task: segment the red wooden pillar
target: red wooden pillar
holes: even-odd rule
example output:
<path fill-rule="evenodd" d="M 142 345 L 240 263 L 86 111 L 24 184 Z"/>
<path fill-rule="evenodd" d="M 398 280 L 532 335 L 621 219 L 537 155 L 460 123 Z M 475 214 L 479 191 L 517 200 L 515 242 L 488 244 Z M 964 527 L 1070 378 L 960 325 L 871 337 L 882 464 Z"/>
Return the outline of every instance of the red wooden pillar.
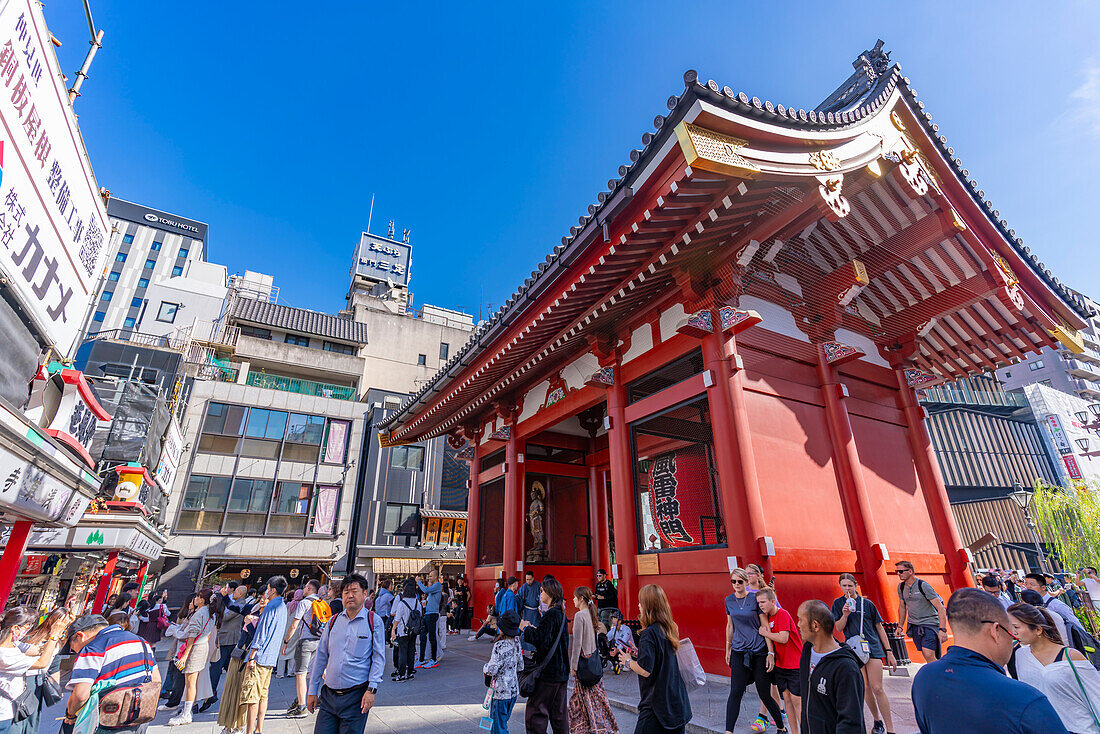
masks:
<path fill-rule="evenodd" d="M 144 561 L 140 564 L 136 580 L 138 587 L 137 593 L 130 602 L 130 608 L 135 609 L 138 601 L 143 597 L 145 584 L 149 565 L 148 561 Z"/>
<path fill-rule="evenodd" d="M 866 593 L 878 607 L 887 621 L 896 621 L 896 606 L 891 597 L 891 586 L 885 565 L 885 546 L 880 542 L 868 496 L 867 489 L 845 399 L 847 392 L 845 385 L 840 381 L 836 366 L 828 363 L 823 346 L 819 342 L 815 347 L 817 362 L 816 368 L 825 406 L 827 420 L 842 502 L 855 549 L 862 569 Z"/>
<path fill-rule="evenodd" d="M 519 459 L 520 453 L 520 443 L 515 434 L 515 426 L 512 424 L 507 442 L 506 459 L 504 514 L 503 572 L 505 578 L 517 574 L 519 564 L 523 559 L 523 542 L 524 534 L 523 499 L 524 489 L 523 466 Z"/>
<path fill-rule="evenodd" d="M 714 384 L 707 390 L 711 410 L 713 442 L 722 514 L 726 529 L 728 549 L 742 567 L 751 562 L 759 562 L 766 574 L 771 577 L 770 558 L 766 555 L 763 542 L 765 534 L 763 512 L 740 380 L 737 371 L 731 369 L 730 356 L 725 347 L 726 338 L 721 332 L 704 335 L 701 346 L 705 369 L 711 370 Z M 755 495 L 755 505 L 750 499 L 750 493 Z"/>
<path fill-rule="evenodd" d="M 107 559 L 101 578 L 98 584 L 95 598 L 93 603 L 92 610 L 93 614 L 101 614 L 107 598 L 118 557 L 118 550 L 109 552 Z"/>
<path fill-rule="evenodd" d="M 639 589 L 637 578 L 637 554 L 638 542 L 636 520 L 635 492 L 628 425 L 625 419 L 625 409 L 627 402 L 626 388 L 622 381 L 620 366 L 616 358 L 613 376 L 614 383 L 608 390 L 609 448 L 611 483 L 611 499 L 616 552 L 615 563 L 619 567 L 618 594 L 620 610 L 634 609 Z"/>
<path fill-rule="evenodd" d="M 894 370 L 898 386 L 901 406 L 906 420 L 907 432 L 919 481 L 923 491 L 935 533 L 945 559 L 952 589 L 974 587 L 974 580 L 968 565 L 967 555 L 950 508 L 950 503 L 924 419 L 924 409 L 919 405 L 915 392 L 906 379 L 904 365 L 896 364 Z"/>
<path fill-rule="evenodd" d="M 11 592 L 28 544 L 30 531 L 33 525 L 33 521 L 16 521 L 13 526 L 8 542 L 0 558 L 0 611 L 4 610 L 8 598 Z"/>
<path fill-rule="evenodd" d="M 588 497 L 589 535 L 590 547 L 589 562 L 596 568 L 600 567 L 601 552 L 603 548 L 607 546 L 607 529 L 606 521 L 601 518 L 599 506 L 599 496 L 602 491 L 602 478 L 601 473 L 595 465 L 588 465 Z"/>
<path fill-rule="evenodd" d="M 467 439 L 472 443 L 473 451 L 470 468 L 466 536 L 465 576 L 470 595 L 469 605 L 471 610 L 477 609 L 475 602 L 475 593 L 474 572 L 478 563 L 479 552 L 480 486 L 480 476 L 481 461 L 479 440 L 481 435 L 472 436 L 467 433 Z"/>

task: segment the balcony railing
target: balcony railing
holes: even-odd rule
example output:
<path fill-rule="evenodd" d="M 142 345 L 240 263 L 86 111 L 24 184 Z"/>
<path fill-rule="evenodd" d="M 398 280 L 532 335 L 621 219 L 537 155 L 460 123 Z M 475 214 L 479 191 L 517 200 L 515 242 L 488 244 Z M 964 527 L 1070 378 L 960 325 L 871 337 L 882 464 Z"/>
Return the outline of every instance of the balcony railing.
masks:
<path fill-rule="evenodd" d="M 131 329 L 113 329 L 87 335 L 87 341 L 93 341 L 97 340 L 125 342 L 139 345 L 178 351 L 183 351 L 187 340 L 173 336 L 161 336 L 137 332 Z"/>
<path fill-rule="evenodd" d="M 342 386 L 324 383 L 303 379 L 286 377 L 260 372 L 249 372 L 246 379 L 246 384 L 257 387 L 314 396 L 343 400 L 356 400 L 356 393 L 353 387 Z"/>

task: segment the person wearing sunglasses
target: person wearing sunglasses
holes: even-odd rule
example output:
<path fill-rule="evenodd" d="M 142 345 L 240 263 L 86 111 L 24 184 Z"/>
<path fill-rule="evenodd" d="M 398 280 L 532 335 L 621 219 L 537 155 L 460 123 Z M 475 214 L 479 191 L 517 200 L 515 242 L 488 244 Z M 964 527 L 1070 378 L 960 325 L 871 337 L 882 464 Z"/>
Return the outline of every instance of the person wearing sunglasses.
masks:
<path fill-rule="evenodd" d="M 926 580 L 917 577 L 913 564 L 906 560 L 898 560 L 895 565 L 895 571 L 899 580 L 897 591 L 899 600 L 898 609 L 899 628 L 904 629 L 913 640 L 915 645 L 921 652 L 925 662 L 931 662 L 942 657 L 942 647 L 948 641 L 946 614 L 942 598 Z"/>
<path fill-rule="evenodd" d="M 770 673 L 775 666 L 775 655 L 772 642 L 764 638 L 759 631 L 762 626 L 768 627 L 768 619 L 758 604 L 755 593 L 750 593 L 748 586 L 748 575 L 744 569 L 736 568 L 731 573 L 731 584 L 734 592 L 725 598 L 726 626 L 725 659 L 731 670 L 730 693 L 727 702 L 725 727 L 727 732 L 734 732 L 744 693 L 750 683 L 754 683 L 758 694 L 778 728 L 777 732 L 784 732 L 781 709 L 771 694 L 771 678 Z M 752 731 L 761 732 L 765 730 L 759 717 L 752 725 Z"/>
<path fill-rule="evenodd" d="M 922 734 L 957 734 L 961 732 L 996 732 L 1000 734 L 1064 734 L 1067 730 L 1047 697 L 1036 688 L 1006 676 L 1003 668 L 1011 659 L 1016 638 L 1009 615 L 994 596 L 975 588 L 964 588 L 955 592 L 948 601 L 946 612 L 955 643 L 939 660 L 924 665 L 914 678 L 911 691 L 916 720 Z M 997 702 L 995 706 L 974 706 L 975 701 Z"/>

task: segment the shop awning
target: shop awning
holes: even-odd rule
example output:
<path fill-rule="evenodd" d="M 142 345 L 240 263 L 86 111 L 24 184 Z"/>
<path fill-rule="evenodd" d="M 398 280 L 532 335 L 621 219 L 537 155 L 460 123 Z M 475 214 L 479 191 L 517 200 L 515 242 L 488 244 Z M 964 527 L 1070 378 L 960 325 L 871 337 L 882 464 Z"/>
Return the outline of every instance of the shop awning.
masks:
<path fill-rule="evenodd" d="M 467 512 L 463 511 L 445 510 L 441 509 L 421 508 L 420 513 L 423 518 L 458 519 L 467 520 Z"/>

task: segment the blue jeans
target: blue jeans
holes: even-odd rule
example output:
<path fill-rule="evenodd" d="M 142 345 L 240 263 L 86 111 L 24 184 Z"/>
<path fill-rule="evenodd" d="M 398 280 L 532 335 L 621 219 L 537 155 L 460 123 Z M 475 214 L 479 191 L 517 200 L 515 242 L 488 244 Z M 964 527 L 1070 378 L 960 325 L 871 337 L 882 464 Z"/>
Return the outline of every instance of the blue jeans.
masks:
<path fill-rule="evenodd" d="M 491 734 L 508 734 L 508 722 L 517 699 L 514 697 L 510 699 L 493 699 L 490 705 L 490 717 L 492 720 Z"/>
<path fill-rule="evenodd" d="M 314 734 L 364 734 L 368 714 L 361 712 L 362 698 L 365 691 L 365 686 L 343 694 L 338 694 L 326 686 L 323 686 L 318 700 L 318 711 L 315 723 Z"/>
<path fill-rule="evenodd" d="M 4 720 L 0 720 L 0 734 L 8 734 L 13 724 L 12 719 L 8 719 Z"/>

